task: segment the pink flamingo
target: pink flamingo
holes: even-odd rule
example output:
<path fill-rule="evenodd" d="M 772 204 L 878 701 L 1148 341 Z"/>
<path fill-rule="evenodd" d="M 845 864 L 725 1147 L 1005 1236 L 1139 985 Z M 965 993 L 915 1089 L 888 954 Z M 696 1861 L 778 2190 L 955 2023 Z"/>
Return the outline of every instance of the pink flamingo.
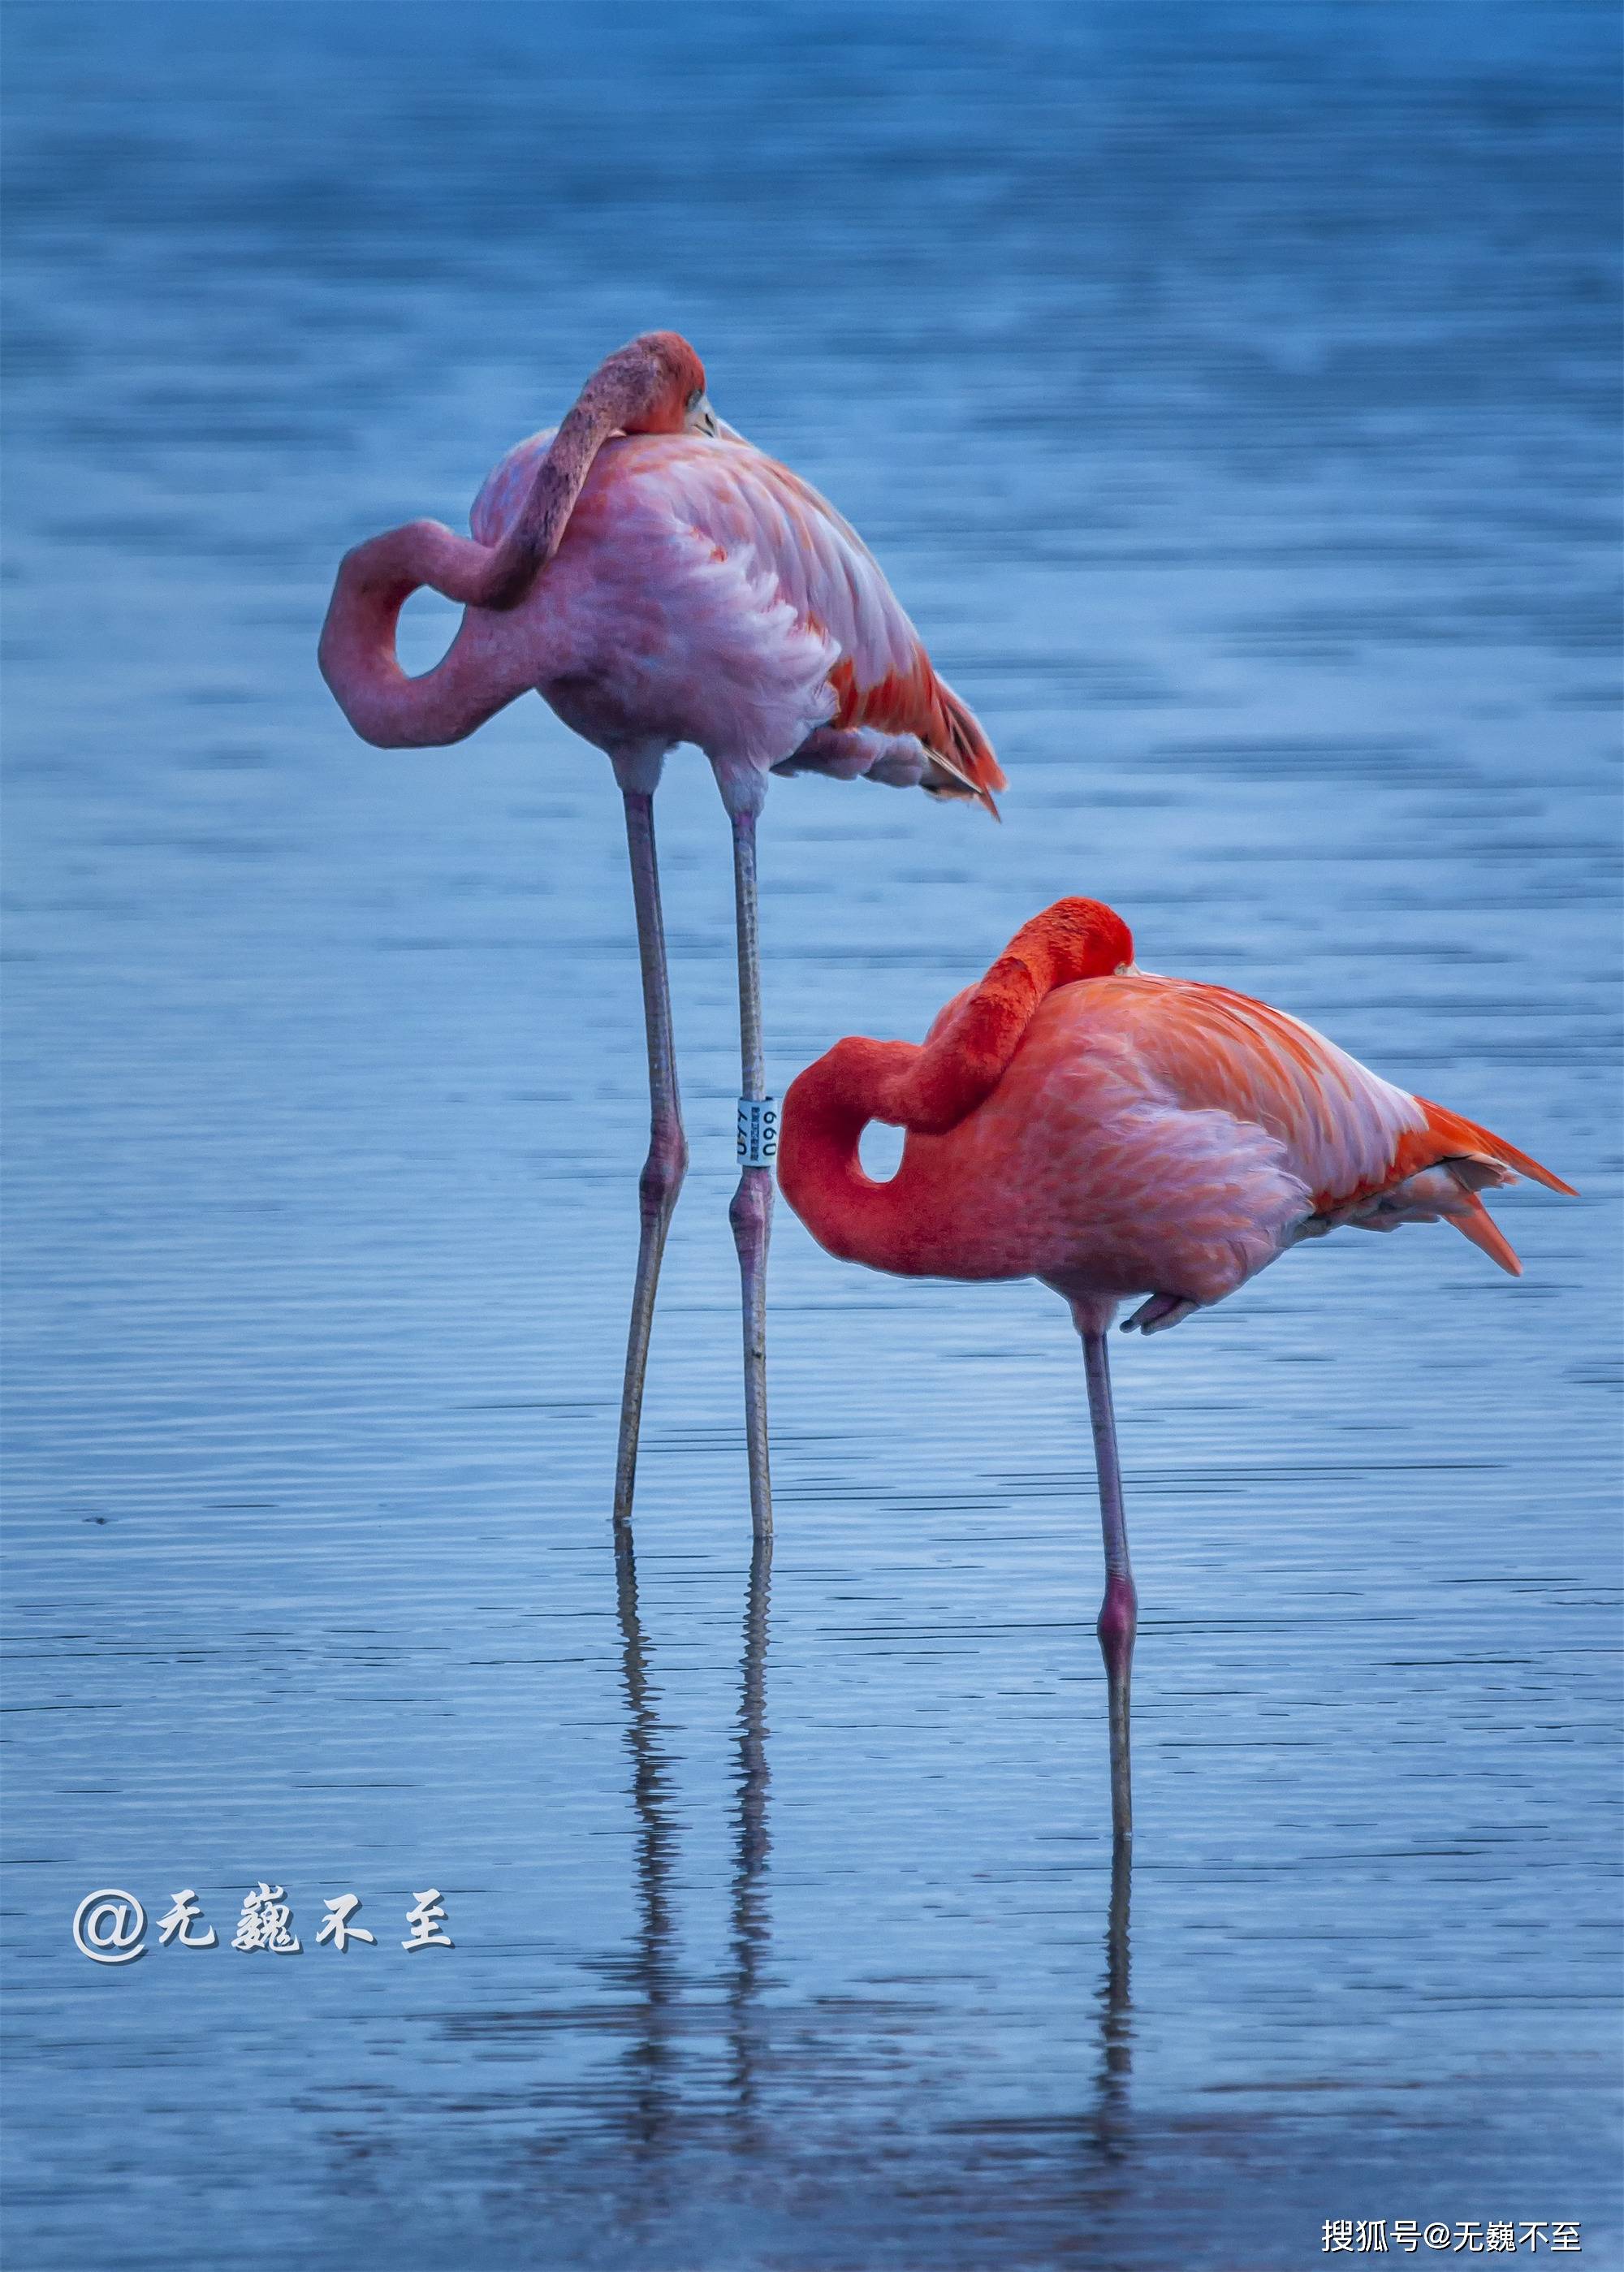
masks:
<path fill-rule="evenodd" d="M 1130 1839 L 1129 1683 L 1136 1619 L 1110 1388 L 1106 1334 L 1121 1299 L 1146 1295 L 1122 1329 L 1157 1333 L 1226 1297 L 1294 1244 L 1344 1225 L 1384 1232 L 1409 1222 L 1448 1221 L 1513 1275 L 1521 1265 L 1476 1193 L 1527 1175 L 1560 1192 L 1571 1188 L 1496 1135 L 1381 1080 L 1304 1023 L 1228 989 L 1139 970 L 1126 924 L 1098 901 L 1062 899 L 1024 926 L 984 979 L 946 1005 L 923 1046 L 848 1037 L 797 1077 L 784 1100 L 779 1179 L 788 1202 L 829 1252 L 889 1273 L 971 1280 L 1037 1277 L 1067 1300 L 1082 1342 L 1103 1521 L 1107 1585 L 1097 1628 L 1108 1678 L 1113 1835 L 1119 1849 Z M 872 1119 L 909 1131 L 897 1173 L 878 1184 L 859 1165 L 859 1135 Z"/>
<path fill-rule="evenodd" d="M 557 430 L 520 443 L 491 474 L 473 505 L 470 540 L 434 521 L 415 521 L 362 542 L 342 559 L 318 649 L 323 675 L 357 734 L 383 748 L 435 746 L 459 742 L 522 692 L 534 688 L 568 725 L 610 756 L 625 803 L 643 984 L 651 1098 L 651 1147 L 640 1184 L 641 1232 L 622 1402 L 615 1495 L 616 1523 L 630 1515 L 643 1383 L 660 1261 L 687 1158 L 675 1064 L 652 807 L 666 753 L 679 741 L 697 744 L 711 761 L 733 831 L 741 1020 L 740 1183 L 730 1210 L 741 1273 L 752 1527 L 763 1537 L 771 1528 L 765 1372 L 765 1284 L 775 1117 L 766 1096 L 759 975 L 755 831 L 769 772 L 815 771 L 992 802 L 1004 778 L 980 726 L 933 669 L 917 635 L 857 534 L 814 490 L 715 417 L 699 355 L 675 333 L 650 333 L 608 357 Z M 400 606 L 424 585 L 466 607 L 459 633 L 438 666 L 415 679 L 400 671 L 394 640 Z"/>

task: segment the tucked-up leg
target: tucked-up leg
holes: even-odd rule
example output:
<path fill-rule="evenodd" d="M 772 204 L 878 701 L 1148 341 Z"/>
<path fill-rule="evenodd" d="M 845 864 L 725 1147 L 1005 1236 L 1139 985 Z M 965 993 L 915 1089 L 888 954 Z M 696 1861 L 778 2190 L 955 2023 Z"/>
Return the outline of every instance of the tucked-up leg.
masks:
<path fill-rule="evenodd" d="M 644 1383 L 659 1272 L 669 1228 L 688 1162 L 673 1048 L 670 1006 L 654 826 L 652 791 L 626 789 L 624 796 L 638 934 L 646 1020 L 651 1110 L 651 1144 L 640 1184 L 640 1237 L 625 1373 L 617 1461 L 613 1516 L 617 1529 L 628 1523 L 632 1511 Z"/>
<path fill-rule="evenodd" d="M 1169 1329 L 1194 1313 L 1200 1305 L 1194 1298 L 1164 1293 L 1149 1296 L 1123 1323 L 1120 1328 L 1124 1333 L 1137 1330 L 1149 1334 Z"/>
<path fill-rule="evenodd" d="M 745 1163 L 730 1212 L 741 1272 L 746 1429 L 753 1535 L 760 1540 L 772 1536 L 772 1515 L 766 1386 L 766 1272 L 774 1193 L 771 1158 L 775 1153 L 775 1125 L 767 1111 L 750 1109 L 767 1106 L 760 998 L 756 872 L 755 812 L 732 810 L 741 1038 L 740 1153 Z"/>
<path fill-rule="evenodd" d="M 1074 1314 L 1081 1337 L 1097 1471 L 1106 1575 L 1105 1592 L 1096 1627 L 1108 1680 L 1113 1846 L 1123 1848 L 1132 1838 L 1129 1718 L 1131 1665 L 1136 1627 L 1136 1595 L 1130 1566 L 1110 1383 L 1107 1334 L 1110 1316 L 1095 1317 L 1090 1304 L 1074 1303 Z"/>

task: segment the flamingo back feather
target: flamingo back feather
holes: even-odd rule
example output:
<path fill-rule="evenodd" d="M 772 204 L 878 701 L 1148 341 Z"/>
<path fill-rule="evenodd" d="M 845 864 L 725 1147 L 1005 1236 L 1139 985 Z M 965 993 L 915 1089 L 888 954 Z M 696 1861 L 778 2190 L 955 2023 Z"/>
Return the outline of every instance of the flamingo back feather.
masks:
<path fill-rule="evenodd" d="M 1562 1193 L 1572 1189 L 1525 1154 L 1478 1125 L 1388 1083 L 1311 1027 L 1280 1010 L 1223 987 L 1135 971 L 1090 984 L 1083 1013 L 1096 1042 L 1111 1034 L 1130 1045 L 1140 1069 L 1181 1110 L 1225 1111 L 1237 1122 L 1260 1126 L 1280 1143 L 1291 1171 L 1311 1192 L 1314 1228 L 1393 1229 L 1405 1220 L 1446 1220 L 1510 1274 L 1521 1274 L 1515 1252 L 1477 1196 L 1478 1188 L 1510 1184 L 1523 1173 Z"/>
<path fill-rule="evenodd" d="M 837 653 L 828 670 L 829 726 L 914 736 L 936 765 L 924 784 L 939 795 L 972 795 L 996 814 L 992 793 L 1006 782 L 990 743 L 968 706 L 936 673 L 922 642 L 868 548 L 845 519 L 806 482 L 728 429 L 719 438 L 692 434 L 622 437 L 600 451 L 576 510 L 589 518 L 595 492 L 620 482 L 634 485 L 640 497 L 703 542 L 718 560 L 726 559 L 766 579 L 801 626 L 831 641 Z M 528 493 L 535 466 L 552 437 L 543 432 L 515 446 L 489 476 L 469 514 L 472 533 L 483 544 L 498 543 Z"/>

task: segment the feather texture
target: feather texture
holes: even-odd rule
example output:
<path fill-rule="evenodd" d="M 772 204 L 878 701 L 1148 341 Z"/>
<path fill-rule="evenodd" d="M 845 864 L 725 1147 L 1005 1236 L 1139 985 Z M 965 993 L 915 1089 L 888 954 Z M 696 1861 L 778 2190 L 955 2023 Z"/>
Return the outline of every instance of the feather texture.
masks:
<path fill-rule="evenodd" d="M 1569 1188 L 1502 1139 L 1385 1080 L 1300 1020 L 1229 989 L 1133 968 L 1126 926 L 1098 901 L 1062 901 L 1025 927 L 985 978 L 946 1005 L 924 1046 L 847 1040 L 800 1077 L 786 1096 L 780 1177 L 792 1206 L 833 1251 L 901 1273 L 970 1278 L 1038 1276 L 1074 1297 L 1112 1301 L 1151 1290 L 1143 1322 L 1155 1330 L 1223 1297 L 1293 1245 L 1343 1226 L 1388 1231 L 1407 1222 L 1446 1221 L 1510 1273 L 1521 1267 L 1477 1194 L 1527 1173 L 1562 1192 Z M 867 1118 L 898 1120 L 909 1130 L 898 1174 L 882 1186 L 862 1175 L 855 1143 Z"/>
<path fill-rule="evenodd" d="M 737 754 L 712 745 L 732 732 L 755 762 L 900 779 L 897 744 L 917 743 L 924 759 L 913 775 L 942 794 L 971 793 L 990 807 L 1005 777 L 978 722 L 940 676 L 870 550 L 843 517 L 798 475 L 730 431 L 718 437 L 692 434 L 619 437 L 600 450 L 554 561 L 538 583 L 536 605 L 559 605 L 576 634 L 587 630 L 593 584 L 604 597 L 602 636 L 589 660 L 573 648 L 554 676 L 574 680 L 608 672 L 627 569 L 690 605 L 684 613 L 692 654 L 676 654 L 681 624 L 666 624 L 674 684 L 716 661 L 736 680 L 730 713 L 694 719 L 692 703 L 679 703 L 684 728 L 700 722 L 711 738 L 685 731 L 670 738 L 699 738 L 713 757 Z M 551 437 L 543 432 L 519 445 L 494 470 L 474 503 L 469 527 L 481 544 L 497 545 L 520 509 Z M 775 747 L 785 679 L 805 713 L 791 744 Z M 748 717 L 752 677 L 759 678 L 770 725 Z M 822 729 L 865 738 L 805 746 Z M 811 659 L 813 685 L 802 693 Z"/>

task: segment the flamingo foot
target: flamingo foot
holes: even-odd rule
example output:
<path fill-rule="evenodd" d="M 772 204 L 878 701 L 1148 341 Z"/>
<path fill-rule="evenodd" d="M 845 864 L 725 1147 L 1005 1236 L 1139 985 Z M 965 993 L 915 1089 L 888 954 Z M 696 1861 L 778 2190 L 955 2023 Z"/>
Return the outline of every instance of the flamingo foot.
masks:
<path fill-rule="evenodd" d="M 1122 1325 L 1120 1330 L 1126 1333 L 1137 1329 L 1147 1334 L 1168 1329 L 1180 1322 L 1201 1305 L 1195 1300 L 1159 1292 L 1149 1297 Z"/>

